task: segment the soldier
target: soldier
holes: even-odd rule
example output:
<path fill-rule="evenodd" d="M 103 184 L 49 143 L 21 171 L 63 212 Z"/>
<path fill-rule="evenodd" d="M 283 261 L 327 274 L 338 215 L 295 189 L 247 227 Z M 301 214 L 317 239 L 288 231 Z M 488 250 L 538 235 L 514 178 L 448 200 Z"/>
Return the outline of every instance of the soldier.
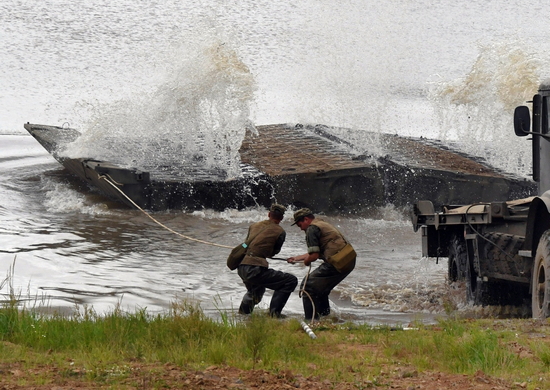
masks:
<path fill-rule="evenodd" d="M 270 315 L 274 317 L 279 317 L 290 295 L 297 285 L 297 278 L 291 274 L 271 269 L 266 259 L 279 253 L 286 237 L 286 233 L 280 224 L 286 210 L 284 206 L 275 204 L 270 207 L 267 220 L 252 224 L 249 228 L 247 238 L 254 237 L 248 246 L 246 254 L 238 269 L 238 273 L 247 288 L 247 292 L 243 298 L 239 310 L 240 314 L 251 314 L 255 305 L 261 301 L 266 288 L 274 290 L 269 309 Z"/>
<path fill-rule="evenodd" d="M 293 225 L 297 225 L 301 230 L 305 231 L 308 253 L 286 259 L 290 264 L 303 261 L 306 266 L 320 258 L 325 261 L 302 281 L 300 290 L 306 292 L 302 296 L 304 311 L 306 320 L 317 319 L 321 316 L 326 316 L 330 314 L 329 294 L 337 285 L 351 273 L 355 266 L 356 260 L 355 252 L 351 246 L 337 229 L 327 222 L 316 218 L 310 209 L 304 208 L 295 212 Z M 337 254 L 343 252 L 344 247 L 351 248 L 341 264 L 337 263 L 335 259 Z"/>

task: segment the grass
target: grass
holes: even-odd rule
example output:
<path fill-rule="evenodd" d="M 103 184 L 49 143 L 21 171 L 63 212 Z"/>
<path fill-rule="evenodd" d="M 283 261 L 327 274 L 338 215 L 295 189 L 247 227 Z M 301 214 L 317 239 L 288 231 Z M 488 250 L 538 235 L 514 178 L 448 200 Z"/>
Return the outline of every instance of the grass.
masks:
<path fill-rule="evenodd" d="M 4 364 L 17 363 L 26 368 L 55 365 L 62 376 L 70 377 L 77 374 L 89 381 L 100 384 L 116 384 L 131 375 L 133 362 L 168 364 L 197 369 L 215 365 L 225 365 L 245 370 L 260 369 L 275 373 L 294 372 L 309 377 L 314 376 L 333 383 L 355 383 L 357 388 L 373 386 L 390 370 L 405 369 L 407 373 L 431 371 L 472 376 L 479 372 L 509 381 L 526 384 L 526 388 L 537 388 L 541 382 L 550 380 L 550 329 L 546 321 L 522 320 L 465 320 L 449 317 L 429 326 L 418 323 L 413 331 L 349 323 L 339 324 L 324 322 L 312 326 L 318 338 L 314 341 L 305 333 L 297 319 L 275 320 L 262 311 L 240 321 L 230 313 L 223 313 L 221 322 L 207 317 L 197 304 L 176 301 L 166 313 L 152 315 L 141 309 L 131 314 L 116 307 L 111 312 L 100 315 L 89 308 L 81 308 L 71 315 L 46 314 L 36 306 L 28 308 L 12 288 L 9 274 L 0 286 L 8 291 L 0 306 L 0 372 Z M 49 382 L 46 377 L 33 376 L 35 385 Z"/>

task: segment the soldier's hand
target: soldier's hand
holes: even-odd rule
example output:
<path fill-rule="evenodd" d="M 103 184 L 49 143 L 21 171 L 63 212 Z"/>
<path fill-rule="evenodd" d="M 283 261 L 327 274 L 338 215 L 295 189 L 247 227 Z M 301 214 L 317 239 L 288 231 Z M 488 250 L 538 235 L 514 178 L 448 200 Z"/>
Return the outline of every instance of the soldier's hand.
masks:
<path fill-rule="evenodd" d="M 287 260 L 288 263 L 295 263 L 304 261 L 304 255 L 300 255 L 300 256 L 289 257 Z"/>

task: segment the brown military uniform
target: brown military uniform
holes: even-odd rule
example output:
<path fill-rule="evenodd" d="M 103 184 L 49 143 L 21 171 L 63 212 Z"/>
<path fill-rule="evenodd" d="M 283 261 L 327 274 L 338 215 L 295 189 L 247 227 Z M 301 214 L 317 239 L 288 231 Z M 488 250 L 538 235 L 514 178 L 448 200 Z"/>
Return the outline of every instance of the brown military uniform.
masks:
<path fill-rule="evenodd" d="M 329 315 L 330 311 L 329 295 L 336 286 L 351 273 L 354 268 L 356 263 L 355 259 L 341 272 L 336 269 L 327 259 L 342 249 L 347 243 L 345 239 L 339 231 L 332 225 L 320 219 L 314 218 L 306 231 L 306 240 L 308 247 L 308 253 L 319 253 L 319 257 L 325 261 L 308 275 L 307 282 L 305 277 L 300 288 L 308 292 L 302 296 L 305 316 L 306 319 L 316 318 Z"/>
<path fill-rule="evenodd" d="M 291 274 L 269 268 L 266 258 L 270 258 L 279 253 L 286 237 L 286 233 L 282 227 L 269 219 L 254 224 L 250 226 L 247 238 L 256 236 L 249 245 L 247 252 L 237 271 L 247 289 L 239 308 L 239 313 L 244 314 L 252 313 L 254 306 L 260 302 L 267 288 L 274 291 L 270 304 L 269 311 L 272 316 L 279 317 L 288 299 L 298 283 L 297 278 Z"/>
<path fill-rule="evenodd" d="M 320 258 L 326 261 L 329 257 L 335 254 L 341 250 L 347 243 L 343 236 L 338 230 L 328 223 L 320 219 L 315 218 L 311 223 L 313 225 L 318 226 L 321 231 L 319 254 L 320 252 Z"/>
<path fill-rule="evenodd" d="M 250 226 L 247 238 L 256 235 L 253 241 L 249 245 L 245 256 L 241 264 L 244 265 L 254 265 L 268 268 L 269 266 L 266 258 L 272 257 L 280 251 L 280 245 L 277 249 L 276 243 L 280 236 L 285 232 L 283 228 L 277 224 L 269 220 L 265 220 L 254 224 Z"/>

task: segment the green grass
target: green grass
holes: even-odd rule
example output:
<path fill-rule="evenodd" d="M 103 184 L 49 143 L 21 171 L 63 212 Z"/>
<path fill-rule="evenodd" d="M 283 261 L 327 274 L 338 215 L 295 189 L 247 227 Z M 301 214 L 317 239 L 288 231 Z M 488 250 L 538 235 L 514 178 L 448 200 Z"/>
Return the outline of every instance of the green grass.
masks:
<path fill-rule="evenodd" d="M 0 286 L 8 291 L 0 307 L 0 363 L 24 362 L 25 367 L 33 367 L 48 364 L 60 367 L 61 374 L 69 377 L 82 372 L 88 380 L 100 383 L 116 383 L 129 375 L 132 362 L 167 364 L 199 369 L 214 365 L 226 365 L 244 369 L 262 369 L 277 373 L 289 370 L 305 376 L 313 375 L 333 383 L 357 383 L 358 389 L 366 383 L 373 384 L 391 367 L 406 367 L 410 370 L 472 375 L 480 371 L 488 375 L 531 385 L 536 388 L 541 379 L 550 380 L 550 334 L 548 323 L 531 320 L 477 320 L 441 319 L 436 326 L 417 325 L 414 330 L 402 330 L 349 323 L 339 324 L 324 322 L 312 326 L 318 338 L 314 341 L 303 330 L 298 319 L 277 320 L 260 311 L 244 320 L 239 320 L 230 313 L 222 313 L 220 322 L 207 317 L 198 305 L 185 302 L 175 302 L 165 314 L 149 314 L 143 309 L 129 314 L 116 307 L 109 313 L 97 314 L 92 308 L 78 308 L 72 316 L 48 313 L 36 304 L 29 308 L 12 289 L 8 277 Z"/>

